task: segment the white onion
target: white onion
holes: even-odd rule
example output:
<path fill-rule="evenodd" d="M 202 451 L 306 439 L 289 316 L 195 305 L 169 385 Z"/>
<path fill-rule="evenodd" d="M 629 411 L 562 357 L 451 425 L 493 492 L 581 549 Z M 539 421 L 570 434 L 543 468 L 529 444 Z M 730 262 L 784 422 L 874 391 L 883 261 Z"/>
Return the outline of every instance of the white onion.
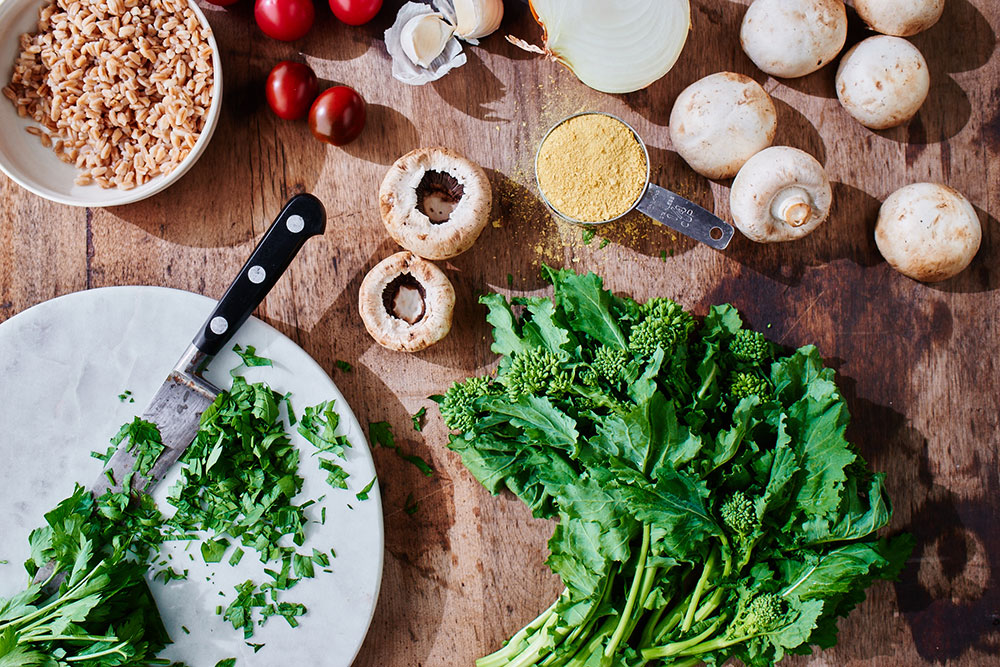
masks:
<path fill-rule="evenodd" d="M 531 9 L 544 31 L 544 48 L 535 47 L 513 38 L 507 38 L 517 45 L 553 58 L 569 67 L 583 83 L 599 91 L 610 93 L 626 93 L 644 88 L 664 76 L 673 66 L 683 49 L 690 27 L 690 0 L 535 0 L 530 0 Z"/>

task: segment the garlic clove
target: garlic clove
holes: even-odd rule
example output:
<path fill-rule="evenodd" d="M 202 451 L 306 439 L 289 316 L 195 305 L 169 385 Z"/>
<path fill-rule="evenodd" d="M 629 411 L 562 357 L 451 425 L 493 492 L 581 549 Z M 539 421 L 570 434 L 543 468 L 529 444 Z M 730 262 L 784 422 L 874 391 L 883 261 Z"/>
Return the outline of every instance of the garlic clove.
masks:
<path fill-rule="evenodd" d="M 454 0 L 454 6 L 457 26 L 455 34 L 464 39 L 475 39 L 487 36 L 499 28 L 503 15 L 503 0 Z"/>
<path fill-rule="evenodd" d="M 439 56 L 444 52 L 445 48 L 455 29 L 445 21 L 440 14 L 432 13 L 414 17 L 405 24 L 400 35 L 402 50 L 409 60 L 418 66 L 427 68 Z"/>

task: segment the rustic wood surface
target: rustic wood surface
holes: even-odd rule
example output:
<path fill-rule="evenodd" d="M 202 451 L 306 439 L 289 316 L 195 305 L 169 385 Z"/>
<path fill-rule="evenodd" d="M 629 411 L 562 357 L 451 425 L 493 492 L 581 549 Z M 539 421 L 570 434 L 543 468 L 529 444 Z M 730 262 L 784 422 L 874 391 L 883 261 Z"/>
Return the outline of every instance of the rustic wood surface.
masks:
<path fill-rule="evenodd" d="M 429 479 L 387 450 L 374 451 L 384 498 L 386 556 L 381 598 L 357 666 L 469 665 L 548 606 L 560 587 L 543 564 L 551 524 L 533 519 L 515 498 L 488 496 L 445 447 L 446 433 L 428 397 L 456 380 L 489 369 L 494 358 L 477 293 L 494 288 L 530 295 L 545 289 L 538 276 L 542 262 L 599 271 L 612 289 L 637 296 L 670 295 L 702 314 L 712 303 L 733 302 L 756 325 L 787 346 L 815 342 L 836 367 L 855 420 L 850 433 L 874 468 L 887 471 L 896 511 L 892 531 L 912 531 L 920 543 L 900 583 L 877 585 L 867 602 L 844 623 L 839 647 L 794 665 L 1000 665 L 1000 431 L 998 427 L 1000 287 L 1000 56 L 997 51 L 1000 5 L 994 0 L 949 0 L 941 24 L 912 39 L 929 61 L 933 83 L 929 101 L 909 126 L 876 134 L 857 125 L 840 107 L 833 92 L 834 66 L 799 80 L 775 81 L 756 70 L 738 47 L 738 26 L 747 1 L 692 0 L 693 32 L 675 70 L 645 91 L 612 97 L 586 89 L 562 66 L 519 52 L 503 40 L 502 33 L 535 39 L 539 32 L 523 4 L 509 0 L 502 32 L 467 50 L 469 63 L 438 82 L 415 89 L 393 81 L 381 36 L 395 12 L 390 5 L 371 26 L 340 26 L 319 1 L 317 24 L 308 37 L 291 46 L 264 38 L 253 23 L 250 0 L 225 10 L 205 5 L 221 47 L 226 89 L 222 119 L 207 153 L 176 186 L 145 202 L 113 209 L 78 210 L 46 202 L 0 178 L 0 321 L 59 294 L 108 285 L 166 285 L 218 297 L 288 194 L 307 189 L 322 198 L 330 213 L 327 236 L 310 242 L 258 314 L 297 342 L 333 374 L 362 422 L 390 421 L 404 449 L 432 461 L 438 474 Z M 535 196 L 531 163 L 539 137 L 551 124 L 575 110 L 595 109 L 618 113 L 645 135 L 655 167 L 654 180 L 727 217 L 728 182 L 712 183 L 696 175 L 671 151 L 666 124 L 673 99 L 691 81 L 722 69 L 756 77 L 776 99 L 780 125 L 776 142 L 804 148 L 824 162 L 834 183 L 835 209 L 831 220 L 804 241 L 778 246 L 755 245 L 738 235 L 727 252 L 714 252 L 636 218 L 602 229 L 593 243 L 583 244 L 579 229 L 553 223 Z M 409 356 L 380 349 L 365 333 L 356 309 L 357 290 L 367 269 L 396 250 L 379 220 L 376 189 L 390 162 L 413 147 L 438 144 L 459 149 L 487 168 L 496 192 L 493 222 L 472 250 L 444 265 L 459 294 L 454 329 L 448 339 L 426 352 Z M 967 194 L 985 225 L 982 250 L 970 268 L 954 280 L 929 287 L 895 273 L 881 260 L 872 238 L 879 202 L 902 184 L 942 180 Z M 368 125 L 361 139 L 341 150 L 313 141 L 305 124 L 280 121 L 263 104 L 262 82 L 275 61 L 302 55 L 325 81 L 354 85 L 370 103 Z M 428 406 L 424 432 L 413 431 L 409 415 Z M 413 517 L 402 510 L 410 493 L 420 504 Z M 353 373 L 334 371 L 337 358 L 351 362 Z M 866 34 L 854 21 L 851 42 Z"/>

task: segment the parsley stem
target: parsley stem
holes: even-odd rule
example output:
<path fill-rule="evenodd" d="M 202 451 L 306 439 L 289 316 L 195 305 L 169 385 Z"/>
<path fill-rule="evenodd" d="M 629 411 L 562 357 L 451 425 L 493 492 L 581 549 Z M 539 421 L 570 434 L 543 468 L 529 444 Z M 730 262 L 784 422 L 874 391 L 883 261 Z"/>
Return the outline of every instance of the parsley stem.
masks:
<path fill-rule="evenodd" d="M 123 642 L 104 651 L 90 654 L 63 658 L 67 662 L 73 662 L 86 660 L 90 660 L 112 654 L 117 654 L 127 658 L 127 654 L 122 649 L 128 645 L 128 642 Z"/>
<path fill-rule="evenodd" d="M 701 644 L 715 632 L 726 616 L 721 616 L 704 631 L 696 636 L 684 641 L 671 643 L 666 645 L 642 650 L 641 654 L 644 659 L 649 660 L 660 658 L 666 658 L 678 655 L 684 655 L 686 651 Z M 698 653 L 703 653 L 699 647 Z"/>
<path fill-rule="evenodd" d="M 638 597 L 645 571 L 645 565 L 650 543 L 651 526 L 647 523 L 643 525 L 642 541 L 638 558 L 636 562 L 636 569 L 625 606 L 620 616 L 619 621 L 604 652 L 605 657 L 609 658 L 613 656 L 624 636 L 627 628 L 631 625 L 630 620 Z"/>

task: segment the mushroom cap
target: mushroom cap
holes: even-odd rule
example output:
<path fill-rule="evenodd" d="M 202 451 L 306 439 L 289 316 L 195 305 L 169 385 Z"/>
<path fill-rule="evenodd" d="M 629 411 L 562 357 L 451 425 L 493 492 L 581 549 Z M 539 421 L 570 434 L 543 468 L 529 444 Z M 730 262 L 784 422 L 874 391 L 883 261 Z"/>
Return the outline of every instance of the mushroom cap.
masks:
<path fill-rule="evenodd" d="M 730 196 L 730 206 L 735 226 L 747 237 L 758 242 L 777 242 L 794 240 L 806 236 L 828 218 L 832 204 L 832 187 L 822 165 L 810 154 L 792 147 L 777 146 L 764 149 L 749 159 L 734 179 Z M 776 213 L 783 214 L 786 207 L 801 211 L 796 224 L 790 224 L 782 217 L 776 217 Z"/>
<path fill-rule="evenodd" d="M 944 9 L 944 0 L 854 0 L 854 7 L 860 17 L 876 32 L 901 37 L 911 36 L 926 30 L 936 24 L 941 17 Z"/>
<path fill-rule="evenodd" d="M 709 178 L 720 179 L 733 177 L 748 159 L 771 144 L 774 138 L 777 126 L 776 110 L 770 96 L 756 81 L 744 75 L 730 72 L 720 72 L 700 79 L 681 92 L 674 104 L 669 123 L 670 136 L 675 150 L 697 172 Z"/>
<path fill-rule="evenodd" d="M 444 338 L 450 331 L 455 300 L 454 288 L 445 274 L 435 265 L 408 251 L 403 251 L 386 258 L 370 270 L 363 280 L 359 293 L 359 310 L 367 331 L 378 344 L 392 350 L 411 352 L 423 350 Z M 387 293 L 393 285 L 397 285 L 408 276 L 421 288 L 424 304 L 422 316 L 413 324 L 390 313 L 387 307 L 394 295 Z"/>
<path fill-rule="evenodd" d="M 922 282 L 938 282 L 955 276 L 970 264 L 980 247 L 982 236 L 981 223 L 973 206 L 961 193 L 947 186 L 934 183 L 916 183 L 899 189 L 887 198 L 881 207 L 875 232 L 875 240 L 880 253 L 894 269 L 909 277 Z"/>
<path fill-rule="evenodd" d="M 759 69 L 774 76 L 789 78 L 805 76 L 822 68 L 839 54 L 846 42 L 848 24 L 845 6 L 842 0 L 755 0 L 745 13 L 740 32 L 742 48 Z"/>
<path fill-rule="evenodd" d="M 487 223 L 492 204 L 492 190 L 488 179 L 482 168 L 455 151 L 441 147 L 416 149 L 399 158 L 392 166 L 382 182 L 379 193 L 379 203 L 382 220 L 392 238 L 401 246 L 425 259 L 440 260 L 452 258 L 468 250 L 475 242 Z M 443 221 L 434 222 L 423 209 L 428 191 L 441 193 L 454 207 Z"/>
<path fill-rule="evenodd" d="M 878 35 L 869 38 L 857 44 L 844 55 L 836 74 L 836 87 L 838 98 L 846 110 L 864 126 L 878 130 L 895 127 L 909 121 L 917 112 L 927 98 L 930 87 L 930 77 L 927 63 L 918 49 L 907 40 L 897 37 Z"/>

